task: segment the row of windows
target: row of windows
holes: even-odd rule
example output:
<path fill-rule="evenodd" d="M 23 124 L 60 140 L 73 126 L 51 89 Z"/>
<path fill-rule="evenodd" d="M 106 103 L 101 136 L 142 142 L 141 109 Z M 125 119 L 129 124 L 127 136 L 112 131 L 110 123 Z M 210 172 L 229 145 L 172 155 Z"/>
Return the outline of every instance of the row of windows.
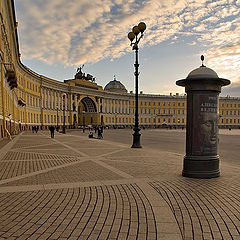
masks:
<path fill-rule="evenodd" d="M 175 119 L 174 117 L 171 122 L 171 118 L 153 118 L 142 118 L 140 117 L 139 119 L 140 123 L 161 123 L 165 122 L 169 123 L 179 123 L 177 124 L 183 123 L 183 124 L 185 123 L 185 119 L 183 118 L 179 119 L 181 118 Z M 120 118 L 108 117 L 106 119 L 106 123 L 128 123 L 130 124 L 135 122 L 134 118 L 123 118 L 125 117 Z"/>
<path fill-rule="evenodd" d="M 141 106 L 145 105 L 143 106 L 151 106 L 151 103 L 153 103 L 153 106 L 158 106 L 156 105 L 160 106 L 161 105 L 159 101 L 157 105 L 157 102 L 153 102 L 149 101 L 147 105 L 147 102 L 145 101 L 146 102 L 141 101 L 140 104 Z M 180 107 L 180 106 L 184 107 L 185 106 L 185 102 L 179 102 L 178 101 L 177 106 L 175 102 L 172 102 L 172 106 L 176 106 Z M 162 106 L 171 106 L 171 102 L 162 102 Z"/>
<path fill-rule="evenodd" d="M 240 108 L 240 104 L 231 104 L 227 104 L 222 103 L 222 107 L 224 107 L 226 105 L 226 107 L 235 107 L 236 109 L 237 105 L 238 105 L 239 109 Z"/>
<path fill-rule="evenodd" d="M 234 123 L 234 124 L 238 123 L 239 124 L 240 123 L 240 119 L 221 119 L 221 123 L 231 124 Z"/>
<path fill-rule="evenodd" d="M 224 110 L 226 111 L 222 110 L 221 113 L 223 115 L 240 115 L 240 110 L 236 111 L 238 110 Z"/>
<path fill-rule="evenodd" d="M 141 107 L 140 113 L 143 114 L 185 114 L 185 110 L 183 110 L 177 109 L 179 110 L 173 109 L 157 109 L 159 110 L 153 109 L 154 110 L 148 109 L 142 109 Z M 132 109 L 132 113 L 134 113 L 135 109 Z"/>
<path fill-rule="evenodd" d="M 49 115 L 44 114 L 44 123 L 48 123 L 57 124 L 57 122 L 59 123 L 63 123 L 63 116 Z M 27 115 L 28 117 L 27 122 L 32 123 L 39 123 L 41 122 L 40 115 L 41 114 L 37 114 L 29 113 Z M 25 122 L 25 116 L 24 112 L 22 112 L 21 117 L 21 122 Z M 70 122 L 70 116 L 66 116 L 65 121 L 67 122 L 65 123 Z M 57 118 L 58 116 L 58 120 Z"/>

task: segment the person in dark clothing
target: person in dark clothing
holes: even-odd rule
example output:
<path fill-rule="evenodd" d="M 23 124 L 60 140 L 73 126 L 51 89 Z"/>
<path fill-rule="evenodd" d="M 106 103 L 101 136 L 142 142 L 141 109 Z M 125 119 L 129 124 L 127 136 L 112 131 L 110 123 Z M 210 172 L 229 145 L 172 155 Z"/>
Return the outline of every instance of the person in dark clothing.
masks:
<path fill-rule="evenodd" d="M 54 130 L 55 130 L 54 126 L 51 126 L 49 127 L 51 138 L 54 138 Z"/>
<path fill-rule="evenodd" d="M 91 130 L 89 133 L 89 138 L 93 138 L 93 132 Z"/>
<path fill-rule="evenodd" d="M 101 127 L 99 126 L 97 130 L 98 134 L 98 139 L 99 139 L 103 138 L 102 133 Z"/>

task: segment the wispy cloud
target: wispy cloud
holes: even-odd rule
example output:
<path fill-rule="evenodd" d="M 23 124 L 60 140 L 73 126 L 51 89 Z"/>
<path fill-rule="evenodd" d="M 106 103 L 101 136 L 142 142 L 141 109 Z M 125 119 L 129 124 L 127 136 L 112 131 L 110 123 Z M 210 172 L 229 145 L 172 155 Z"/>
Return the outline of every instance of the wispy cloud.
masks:
<path fill-rule="evenodd" d="M 240 47 L 239 33 L 240 33 L 240 0 L 220 0 L 211 2 L 204 0 L 145 0 L 141 1 L 135 0 L 80 0 L 50 0 L 15 0 L 17 8 L 17 16 L 19 23 L 19 31 L 22 56 L 27 59 L 39 59 L 45 62 L 50 63 L 58 62 L 68 66 L 73 66 L 88 62 L 96 62 L 104 58 L 117 58 L 130 51 L 129 42 L 126 36 L 131 29 L 133 23 L 141 21 L 145 21 L 147 25 L 146 35 L 142 45 L 155 45 L 167 40 L 177 43 L 183 36 L 194 37 L 191 45 L 200 44 L 205 45 L 208 62 L 209 66 L 235 81 L 239 75 Z"/>

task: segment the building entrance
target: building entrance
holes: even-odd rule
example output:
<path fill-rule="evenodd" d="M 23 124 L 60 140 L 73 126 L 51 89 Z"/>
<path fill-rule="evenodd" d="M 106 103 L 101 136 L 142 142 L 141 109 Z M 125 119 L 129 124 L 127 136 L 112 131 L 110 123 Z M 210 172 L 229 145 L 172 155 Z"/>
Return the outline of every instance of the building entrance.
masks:
<path fill-rule="evenodd" d="M 98 115 L 97 107 L 95 102 L 92 98 L 88 97 L 85 97 L 81 99 L 78 105 L 78 125 L 82 126 L 85 125 L 91 125 L 93 126 L 98 124 Z"/>

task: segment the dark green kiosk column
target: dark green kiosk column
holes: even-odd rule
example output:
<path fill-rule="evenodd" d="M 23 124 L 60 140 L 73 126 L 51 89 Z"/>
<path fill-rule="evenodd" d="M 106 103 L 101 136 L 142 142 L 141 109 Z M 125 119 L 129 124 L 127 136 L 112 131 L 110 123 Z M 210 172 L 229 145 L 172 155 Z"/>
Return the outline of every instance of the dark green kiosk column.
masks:
<path fill-rule="evenodd" d="M 222 86 L 230 85 L 230 80 L 219 78 L 216 72 L 202 64 L 202 66 L 190 72 L 186 79 L 178 80 L 175 84 L 185 87 L 185 91 L 187 94 L 187 116 L 186 139 L 186 154 L 184 158 L 184 163 L 182 175 L 186 177 L 199 178 L 212 178 L 220 176 L 219 166 L 218 143 L 218 133 L 219 99 L 219 95 Z M 201 60 L 203 61 L 205 57 L 201 56 Z"/>

